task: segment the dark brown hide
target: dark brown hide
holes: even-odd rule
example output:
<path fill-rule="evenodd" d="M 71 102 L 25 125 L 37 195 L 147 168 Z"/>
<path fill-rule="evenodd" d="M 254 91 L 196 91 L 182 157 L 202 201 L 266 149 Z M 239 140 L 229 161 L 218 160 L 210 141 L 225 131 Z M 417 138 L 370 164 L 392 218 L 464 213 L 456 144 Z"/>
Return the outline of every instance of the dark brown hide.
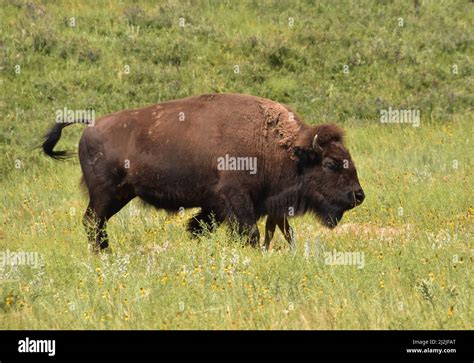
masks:
<path fill-rule="evenodd" d="M 259 235 L 256 223 L 260 216 L 268 215 L 266 247 L 277 224 L 291 244 L 294 239 L 286 217 L 313 211 L 327 227 L 335 227 L 345 211 L 361 203 L 364 197 L 349 153 L 343 144 L 342 131 L 335 125 L 307 126 L 289 107 L 263 98 L 237 94 L 212 94 L 166 102 L 136 110 L 120 111 L 97 119 L 94 127 L 86 127 L 79 144 L 79 157 L 90 200 L 84 219 L 90 240 L 97 250 L 108 246 L 105 222 L 137 196 L 155 207 L 175 212 L 181 208 L 201 208 L 200 212 L 188 222 L 188 230 L 197 235 L 214 220 L 217 224 L 229 220 L 254 246 L 258 245 Z M 256 170 L 219 170 L 218 163 L 226 158 L 256 158 Z M 66 124 L 56 124 L 47 136 L 42 148 L 49 155 L 56 158 L 66 156 L 64 152 L 52 151 Z"/>

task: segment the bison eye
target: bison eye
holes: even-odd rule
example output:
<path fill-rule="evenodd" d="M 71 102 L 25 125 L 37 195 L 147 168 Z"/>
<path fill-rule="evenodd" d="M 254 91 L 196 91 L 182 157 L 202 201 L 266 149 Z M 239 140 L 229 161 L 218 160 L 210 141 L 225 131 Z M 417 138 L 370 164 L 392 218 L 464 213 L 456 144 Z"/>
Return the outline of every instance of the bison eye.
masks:
<path fill-rule="evenodd" d="M 334 172 L 336 172 L 342 169 L 342 164 L 340 161 L 328 158 L 327 158 L 324 163 L 324 167 L 325 167 Z"/>

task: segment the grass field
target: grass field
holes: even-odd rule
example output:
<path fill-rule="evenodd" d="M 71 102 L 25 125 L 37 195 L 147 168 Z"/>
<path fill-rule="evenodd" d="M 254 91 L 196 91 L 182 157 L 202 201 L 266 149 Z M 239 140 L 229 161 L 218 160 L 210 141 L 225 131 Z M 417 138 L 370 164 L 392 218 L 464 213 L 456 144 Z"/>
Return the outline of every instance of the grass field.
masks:
<path fill-rule="evenodd" d="M 7 329 L 473 329 L 473 143 L 473 3 L 466 1 L 332 1 L 308 2 L 230 1 L 136 2 L 116 1 L 64 2 L 2 0 L 1 15 L 0 222 L 0 328 Z M 263 252 L 244 245 L 223 227 L 197 241 L 189 239 L 184 227 L 193 210 L 172 216 L 133 201 L 109 222 L 108 231 L 113 252 L 95 256 L 88 249 L 81 221 L 88 200 L 79 185 L 81 173 L 77 157 L 62 163 L 46 158 L 36 147 L 54 120 L 57 109 L 93 109 L 99 115 L 182 97 L 212 92 L 238 92 L 262 96 L 291 105 L 308 123 L 337 122 L 347 131 L 347 144 L 358 167 L 359 178 L 367 196 L 364 204 L 346 214 L 341 225 L 329 232 L 310 215 L 290 220 L 296 231 L 297 250 L 290 253 L 281 234 L 277 233 L 272 252 Z M 380 123 L 381 109 L 419 110 L 421 125 Z M 325 264 L 325 253 L 333 251 L 362 253 L 364 266 Z M 80 125 L 66 129 L 57 149 L 75 149 L 82 131 Z M 11 255 L 22 251 L 38 258 L 37 263 L 14 265 Z"/>

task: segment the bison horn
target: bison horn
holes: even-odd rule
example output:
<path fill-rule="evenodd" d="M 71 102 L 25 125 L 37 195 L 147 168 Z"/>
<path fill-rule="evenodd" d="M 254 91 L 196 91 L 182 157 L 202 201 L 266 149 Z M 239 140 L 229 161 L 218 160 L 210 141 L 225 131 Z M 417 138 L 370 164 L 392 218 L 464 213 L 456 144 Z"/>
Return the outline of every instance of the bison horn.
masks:
<path fill-rule="evenodd" d="M 322 149 L 320 145 L 319 145 L 317 141 L 318 135 L 317 133 L 314 137 L 312 144 L 312 147 L 314 151 L 318 152 L 322 151 Z"/>

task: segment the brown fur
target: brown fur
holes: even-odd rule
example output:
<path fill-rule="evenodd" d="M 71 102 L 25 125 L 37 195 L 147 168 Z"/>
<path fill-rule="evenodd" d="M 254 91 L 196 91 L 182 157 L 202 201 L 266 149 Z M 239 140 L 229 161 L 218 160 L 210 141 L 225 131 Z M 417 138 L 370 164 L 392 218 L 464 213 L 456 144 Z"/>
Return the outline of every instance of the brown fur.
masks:
<path fill-rule="evenodd" d="M 287 106 L 263 98 L 237 94 L 213 94 L 166 102 L 135 110 L 121 111 L 99 118 L 94 127 L 88 127 L 84 132 L 79 143 L 79 156 L 90 200 L 84 219 L 90 240 L 97 250 L 108 245 L 105 229 L 105 222 L 136 196 L 158 208 L 173 211 L 183 208 L 202 208 L 200 212 L 188 223 L 188 230 L 197 235 L 214 220 L 218 223 L 225 221 L 234 221 L 240 233 L 248 237 L 252 245 L 257 245 L 259 236 L 256 224 L 259 217 L 269 214 L 268 232 L 277 224 L 289 239 L 290 228 L 287 219 L 293 209 L 295 215 L 310 211 L 316 213 L 327 227 L 335 226 L 345 211 L 360 203 L 363 196 L 351 158 L 343 143 L 343 131 L 335 125 L 308 126 Z M 256 157 L 258 171 L 253 175 L 244 170 L 217 170 L 217 159 L 227 154 L 232 157 Z M 65 157 L 65 152 L 52 151 L 66 124 L 55 125 L 46 138 L 43 148 L 48 155 L 59 158 Z M 348 168 L 335 171 L 329 167 L 348 159 Z M 317 132 L 320 149 L 313 150 L 312 141 Z"/>

